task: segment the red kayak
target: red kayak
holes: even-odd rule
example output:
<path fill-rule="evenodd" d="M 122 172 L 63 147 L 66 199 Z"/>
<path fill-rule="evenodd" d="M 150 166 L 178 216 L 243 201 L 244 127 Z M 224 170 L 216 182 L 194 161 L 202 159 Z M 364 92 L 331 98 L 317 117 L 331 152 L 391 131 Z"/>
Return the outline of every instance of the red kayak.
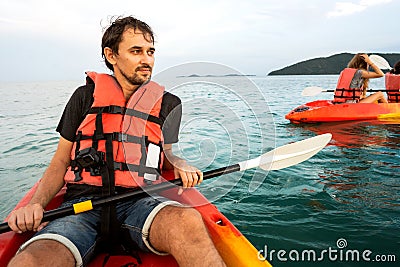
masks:
<path fill-rule="evenodd" d="M 297 107 L 288 113 L 285 117 L 293 123 L 306 123 L 329 122 L 347 121 L 366 120 L 389 120 L 391 119 L 400 120 L 400 103 L 352 103 L 334 104 L 329 100 L 318 100 L 316 101 L 310 102 Z"/>
<path fill-rule="evenodd" d="M 258 251 L 242 234 L 227 218 L 196 189 L 189 189 L 179 196 L 176 189 L 170 189 L 159 194 L 182 203 L 195 207 L 201 214 L 216 247 L 228 266 L 255 266 L 271 266 L 267 261 L 258 259 Z M 148 266 L 177 267 L 178 265 L 172 256 L 159 256 L 154 254 L 138 252 L 131 255 L 118 255 L 98 254 L 88 266 Z M 31 237 L 33 233 L 29 232 L 21 234 L 17 234 L 13 232 L 8 232 L 0 235 L 0 266 L 6 266 L 18 249 L 20 245 Z M 62 189 L 48 206 L 47 210 L 54 209 L 58 207 L 62 201 L 66 189 Z M 37 188 L 38 182 L 25 196 L 18 204 L 16 208 L 26 205 Z"/>

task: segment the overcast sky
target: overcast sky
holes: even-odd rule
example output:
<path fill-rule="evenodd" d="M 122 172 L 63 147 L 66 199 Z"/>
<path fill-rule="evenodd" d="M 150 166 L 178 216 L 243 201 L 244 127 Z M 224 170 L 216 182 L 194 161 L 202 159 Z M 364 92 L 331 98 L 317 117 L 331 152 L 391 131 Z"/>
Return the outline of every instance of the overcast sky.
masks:
<path fill-rule="evenodd" d="M 0 48 L 1 54 L 0 81 L 71 80 L 83 79 L 84 70 L 106 71 L 101 58 L 100 45 L 103 27 L 107 25 L 111 15 L 132 15 L 148 23 L 156 34 L 156 73 L 176 64 L 198 61 L 204 61 L 224 64 L 247 74 L 265 75 L 269 72 L 310 58 L 327 56 L 342 52 L 400 52 L 399 16 L 400 10 L 400 0 L 344 0 L 340 1 L 324 0 L 234 0 L 230 1 L 210 0 L 187 1 L 181 0 L 138 1 L 132 0 L 0 0 Z"/>

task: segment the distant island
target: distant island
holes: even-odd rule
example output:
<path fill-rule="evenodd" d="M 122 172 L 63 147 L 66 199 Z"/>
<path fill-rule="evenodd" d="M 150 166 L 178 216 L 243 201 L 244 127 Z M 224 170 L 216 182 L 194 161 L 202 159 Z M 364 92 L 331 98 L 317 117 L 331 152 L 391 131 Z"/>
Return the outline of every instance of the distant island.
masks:
<path fill-rule="evenodd" d="M 192 74 L 190 75 L 185 75 L 177 76 L 177 78 L 190 78 L 207 77 L 248 77 L 255 76 L 257 75 L 247 74 L 232 74 L 218 75 L 214 75 L 210 74 L 204 75 Z"/>
<path fill-rule="evenodd" d="M 326 57 L 322 57 L 308 60 L 297 63 L 272 72 L 268 73 L 268 76 L 277 75 L 322 75 L 339 74 L 341 70 L 347 66 L 347 64 L 355 54 L 347 53 L 341 53 Z M 387 60 L 390 64 L 392 66 L 398 61 L 400 60 L 400 53 L 367 53 L 370 54 L 376 54 L 381 56 Z"/>

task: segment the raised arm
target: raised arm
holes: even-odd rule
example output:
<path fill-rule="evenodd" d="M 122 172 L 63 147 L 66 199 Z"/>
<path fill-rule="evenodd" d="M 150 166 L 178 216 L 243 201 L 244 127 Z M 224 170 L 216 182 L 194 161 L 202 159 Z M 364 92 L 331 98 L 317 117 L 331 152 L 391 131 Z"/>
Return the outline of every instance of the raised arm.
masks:
<path fill-rule="evenodd" d="M 365 78 L 379 78 L 384 76 L 384 74 L 381 69 L 374 64 L 369 58 L 367 54 L 363 54 L 362 56 L 367 64 L 372 67 L 374 71 L 373 72 L 367 71 L 362 70 L 362 77 Z"/>

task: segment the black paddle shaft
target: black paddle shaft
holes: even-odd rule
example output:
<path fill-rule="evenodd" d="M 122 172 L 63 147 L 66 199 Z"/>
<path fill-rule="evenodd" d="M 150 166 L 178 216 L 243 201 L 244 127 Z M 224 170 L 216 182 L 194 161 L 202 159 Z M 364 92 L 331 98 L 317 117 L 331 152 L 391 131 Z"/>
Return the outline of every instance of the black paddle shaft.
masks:
<path fill-rule="evenodd" d="M 170 181 L 148 186 L 141 188 L 135 188 L 134 190 L 124 193 L 108 197 L 104 197 L 92 200 L 92 204 L 93 208 L 100 207 L 107 204 L 111 204 L 119 202 L 124 201 L 137 197 L 173 188 L 175 186 L 181 186 L 182 184 L 181 179 L 176 179 Z M 68 207 L 60 208 L 44 212 L 42 222 L 51 221 L 55 219 L 75 214 L 73 205 Z M 228 166 L 213 170 L 204 172 L 203 176 L 203 180 L 210 179 L 221 175 L 230 173 L 240 171 L 240 167 L 239 163 L 234 165 Z M 3 222 L 5 223 L 0 224 L 0 234 L 11 230 L 7 222 Z"/>
<path fill-rule="evenodd" d="M 367 89 L 367 92 L 377 92 L 382 91 L 380 92 L 388 91 L 385 89 Z M 333 89 L 329 89 L 325 91 L 324 89 L 324 92 L 335 92 L 335 90 Z"/>

